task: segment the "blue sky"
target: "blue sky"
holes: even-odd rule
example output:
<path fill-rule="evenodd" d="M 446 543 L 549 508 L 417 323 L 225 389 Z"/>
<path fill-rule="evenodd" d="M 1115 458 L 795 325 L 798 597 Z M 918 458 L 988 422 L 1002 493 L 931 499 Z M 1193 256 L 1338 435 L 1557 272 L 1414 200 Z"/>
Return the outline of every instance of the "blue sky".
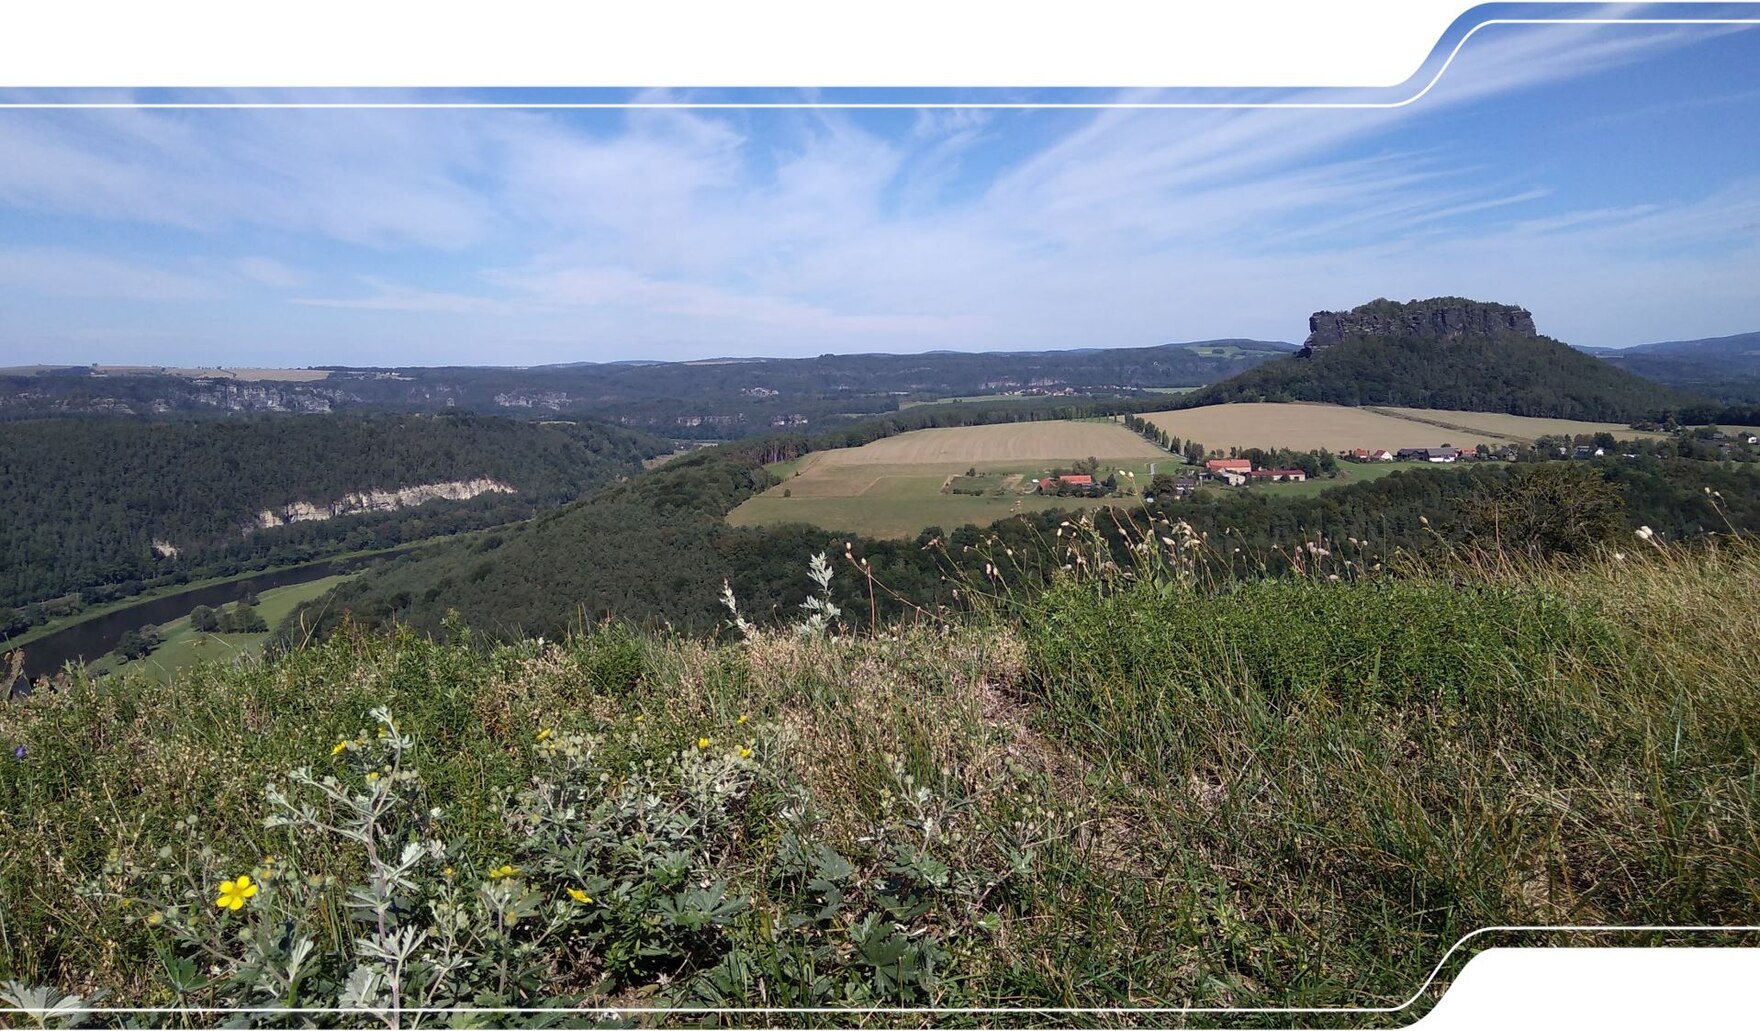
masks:
<path fill-rule="evenodd" d="M 1419 102 L 1393 110 L 101 110 L 0 110 L 0 365 L 35 362 L 224 365 L 508 364 L 753 354 L 1132 346 L 1225 336 L 1300 340 L 1311 310 L 1454 293 L 1529 306 L 1543 332 L 1574 343 L 1608 346 L 1760 330 L 1760 31 L 1731 26 L 1492 27 L 1476 33 L 1438 85 Z M 1253 99 L 1391 99 L 1388 93 L 1257 93 Z M 1120 100 L 1195 99 L 1189 95 L 1130 94 Z"/>

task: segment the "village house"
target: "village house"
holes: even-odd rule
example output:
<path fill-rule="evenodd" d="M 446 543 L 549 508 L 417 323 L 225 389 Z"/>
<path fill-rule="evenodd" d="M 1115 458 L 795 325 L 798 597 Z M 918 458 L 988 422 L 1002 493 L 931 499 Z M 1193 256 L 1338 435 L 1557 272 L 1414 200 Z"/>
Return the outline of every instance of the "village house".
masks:
<path fill-rule="evenodd" d="M 1358 462 L 1371 462 L 1390 461 L 1394 460 L 1394 454 L 1384 449 L 1368 449 L 1359 448 L 1341 452 L 1340 455 L 1347 460 Z"/>
<path fill-rule="evenodd" d="M 1205 463 L 1206 471 L 1213 474 L 1228 471 L 1243 473 L 1251 472 L 1252 466 L 1251 461 L 1247 459 L 1212 459 Z"/>
<path fill-rule="evenodd" d="M 1302 482 L 1307 478 L 1305 472 L 1299 469 L 1258 469 L 1250 471 L 1248 475 L 1254 479 L 1263 479 L 1273 481 L 1287 481 Z"/>
<path fill-rule="evenodd" d="M 1452 463 L 1458 460 L 1460 452 L 1452 447 L 1424 447 L 1422 448 L 1403 448 L 1396 452 L 1396 458 L 1403 461 L 1425 461 L 1435 463 Z"/>
<path fill-rule="evenodd" d="M 1068 475 L 1045 477 L 1034 482 L 1037 493 L 1044 494 L 1057 494 L 1067 492 L 1075 492 L 1093 496 L 1102 493 L 1110 493 L 1113 488 L 1096 483 L 1092 475 L 1084 474 L 1068 474 Z"/>

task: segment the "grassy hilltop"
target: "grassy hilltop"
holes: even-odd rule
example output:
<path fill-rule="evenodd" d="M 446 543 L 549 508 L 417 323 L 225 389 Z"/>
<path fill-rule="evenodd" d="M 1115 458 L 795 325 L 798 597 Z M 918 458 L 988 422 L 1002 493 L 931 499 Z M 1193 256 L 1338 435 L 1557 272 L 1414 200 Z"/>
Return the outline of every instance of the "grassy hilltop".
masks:
<path fill-rule="evenodd" d="M 720 643 L 606 627 L 555 640 L 483 645 L 455 621 L 439 639 L 346 632 L 280 657 L 186 671 L 174 693 L 140 677 L 77 680 L 10 708 L 0 772 L 0 978 L 118 1004 L 368 1005 L 403 1025 L 420 1021 L 397 1005 L 1121 1007 L 1398 1006 L 1462 935 L 1493 924 L 1750 924 L 1760 921 L 1760 694 L 1760 548 L 1739 538 L 1693 547 L 1637 538 L 1570 565 L 1538 565 L 1474 552 L 1367 576 L 1350 541 L 1317 542 L 1292 576 L 1212 582 L 1192 561 L 1220 546 L 1170 523 L 1132 569 L 1106 571 L 1083 526 L 1068 527 L 1070 573 L 1048 593 L 1014 596 L 1002 578 L 970 585 L 986 597 L 956 616 L 873 632 L 826 628 L 760 630 Z M 732 1023 L 1001 1024 L 1016 1017 L 892 1014 L 729 1016 Z M 1282 1014 L 1248 1019 L 1197 1015 L 1194 1023 L 1338 1023 L 1339 1017 Z M 1172 1016 L 1102 1017 L 1019 1017 L 1020 1022 L 1166 1023 Z M 1406 1024 L 1429 1004 L 1418 1007 L 1361 1024 Z M 1653 934 L 1608 944 L 1713 939 Z"/>

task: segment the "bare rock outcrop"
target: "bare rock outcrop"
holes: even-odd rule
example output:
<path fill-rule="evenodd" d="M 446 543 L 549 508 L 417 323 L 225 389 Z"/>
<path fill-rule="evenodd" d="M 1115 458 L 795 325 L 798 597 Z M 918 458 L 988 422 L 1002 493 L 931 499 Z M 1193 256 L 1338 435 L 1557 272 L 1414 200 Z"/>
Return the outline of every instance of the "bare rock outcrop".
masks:
<path fill-rule="evenodd" d="M 1537 337 L 1531 312 L 1518 306 L 1476 301 L 1454 296 L 1401 303 L 1380 299 L 1344 312 L 1320 311 L 1310 316 L 1310 332 L 1299 355 L 1308 356 L 1349 339 L 1363 337 L 1424 338 L 1444 341 L 1513 335 Z"/>
<path fill-rule="evenodd" d="M 517 493 L 513 487 L 489 478 L 476 478 L 471 480 L 448 481 L 384 490 L 373 490 L 351 493 L 329 503 L 296 502 L 260 511 L 245 532 L 275 527 L 294 522 L 321 520 L 366 512 L 382 512 L 418 505 L 436 499 L 465 500 L 487 493 Z"/>

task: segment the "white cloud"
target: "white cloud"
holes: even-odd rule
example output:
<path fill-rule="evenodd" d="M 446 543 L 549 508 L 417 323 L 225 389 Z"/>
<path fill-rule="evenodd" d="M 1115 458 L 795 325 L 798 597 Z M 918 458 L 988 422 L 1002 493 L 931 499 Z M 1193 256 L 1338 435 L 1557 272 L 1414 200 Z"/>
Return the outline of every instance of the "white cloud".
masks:
<path fill-rule="evenodd" d="M 607 350 L 558 358 L 926 348 L 1125 345 L 1213 335 L 1300 336 L 1306 311 L 1389 295 L 1466 293 L 1527 303 L 1562 337 L 1628 343 L 1648 335 L 1629 312 L 1689 311 L 1709 320 L 1755 310 L 1739 274 L 1755 272 L 1756 186 L 1737 182 L 1711 197 L 1572 211 L 1569 185 L 1477 159 L 1472 142 L 1407 135 L 1406 127 L 1487 98 L 1656 54 L 1718 30 L 1619 27 L 1485 30 L 1424 101 L 1386 111 L 922 112 L 889 120 L 836 112 L 629 111 L 607 116 L 501 111 L 0 112 L 0 203 L 22 212 L 144 224 L 232 273 L 278 290 L 301 288 L 300 308 L 431 318 L 427 350 L 397 360 L 497 360 L 493 348 L 510 339 Z M 283 241 L 337 257 L 333 268 L 308 255 L 297 269 L 265 255 Z M 358 295 L 313 285 L 338 274 L 365 287 Z M 69 289 L 53 270 L 33 273 L 44 294 Z M 367 347 L 389 319 L 359 322 Z M 1670 304 L 1645 283 L 1668 284 L 1680 300 Z"/>
<path fill-rule="evenodd" d="M 103 298 L 136 301 L 191 301 L 214 297 L 214 291 L 200 278 L 167 271 L 152 265 L 64 248 L 0 248 L 0 292 L 59 297 Z"/>

